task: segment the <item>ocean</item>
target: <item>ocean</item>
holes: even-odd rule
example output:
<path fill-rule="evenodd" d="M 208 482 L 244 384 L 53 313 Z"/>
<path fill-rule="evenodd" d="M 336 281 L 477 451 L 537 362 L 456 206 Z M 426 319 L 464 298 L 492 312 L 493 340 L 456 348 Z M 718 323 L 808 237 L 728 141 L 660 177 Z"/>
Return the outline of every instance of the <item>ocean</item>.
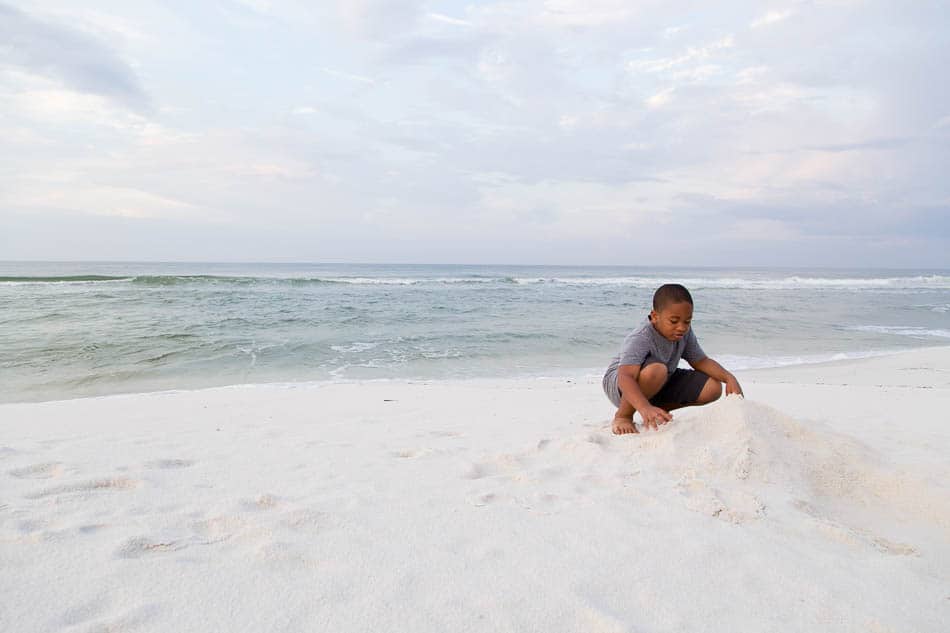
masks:
<path fill-rule="evenodd" d="M 0 402 L 33 401 L 238 384 L 395 379 L 437 380 L 487 377 L 600 375 L 628 333 L 648 314 L 653 291 L 664 282 L 684 283 L 695 300 L 693 328 L 706 352 L 734 371 L 883 354 L 914 347 L 950 345 L 950 271 L 420 265 L 0 262 Z"/>

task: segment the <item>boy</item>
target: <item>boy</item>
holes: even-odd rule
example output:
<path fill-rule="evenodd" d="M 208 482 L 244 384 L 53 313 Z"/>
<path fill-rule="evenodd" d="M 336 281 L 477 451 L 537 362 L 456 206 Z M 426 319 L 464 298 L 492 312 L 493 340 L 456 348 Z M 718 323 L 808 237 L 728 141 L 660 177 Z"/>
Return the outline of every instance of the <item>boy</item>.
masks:
<path fill-rule="evenodd" d="M 644 427 L 653 429 L 672 420 L 671 410 L 685 406 L 704 405 L 721 397 L 724 382 L 726 394 L 743 394 L 740 385 L 733 375 L 704 353 L 690 327 L 693 310 L 693 301 L 687 289 L 680 284 L 665 284 L 656 291 L 653 298 L 653 308 L 644 324 L 625 338 L 619 355 L 613 359 L 603 379 L 603 389 L 610 400 L 617 408 L 612 427 L 614 434 L 639 433 L 633 422 L 634 411 L 640 411 Z M 688 370 L 676 368 L 682 356 L 695 370 Z"/>

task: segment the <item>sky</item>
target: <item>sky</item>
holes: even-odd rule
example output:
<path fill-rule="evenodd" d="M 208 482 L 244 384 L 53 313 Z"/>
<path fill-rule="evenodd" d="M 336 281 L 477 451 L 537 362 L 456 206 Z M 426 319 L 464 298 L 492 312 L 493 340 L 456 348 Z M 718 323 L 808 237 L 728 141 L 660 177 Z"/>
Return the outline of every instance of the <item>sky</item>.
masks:
<path fill-rule="evenodd" d="M 837 0 L 796 2 L 551 0 L 481 2 L 236 0 L 152 1 L 0 1 L 0 260 L 244 261 L 727 266 L 950 267 L 950 2 Z"/>

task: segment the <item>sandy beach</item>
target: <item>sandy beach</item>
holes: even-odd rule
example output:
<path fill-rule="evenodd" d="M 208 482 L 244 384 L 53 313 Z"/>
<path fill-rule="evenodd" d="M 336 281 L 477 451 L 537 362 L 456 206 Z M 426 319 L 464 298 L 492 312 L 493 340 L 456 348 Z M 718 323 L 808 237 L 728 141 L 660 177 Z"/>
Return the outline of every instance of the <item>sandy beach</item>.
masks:
<path fill-rule="evenodd" d="M 0 630 L 21 633 L 68 631 L 533 631 L 558 632 L 764 631 L 945 632 L 950 621 L 950 348 L 934 348 L 862 360 L 740 373 L 747 399 L 727 398 L 707 407 L 677 411 L 673 422 L 657 431 L 622 437 L 610 434 L 611 407 L 600 390 L 600 377 L 247 386 L 0 406 Z"/>

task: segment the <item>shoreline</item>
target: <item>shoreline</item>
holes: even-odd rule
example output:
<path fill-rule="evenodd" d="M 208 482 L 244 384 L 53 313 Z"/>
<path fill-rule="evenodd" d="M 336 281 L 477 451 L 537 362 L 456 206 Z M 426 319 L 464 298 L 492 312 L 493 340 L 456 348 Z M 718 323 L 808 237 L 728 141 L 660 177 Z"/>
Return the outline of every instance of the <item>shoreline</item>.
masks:
<path fill-rule="evenodd" d="M 565 380 L 582 381 L 595 378 L 600 381 L 602 369 L 588 367 L 569 369 L 558 375 L 540 374 L 523 374 L 507 376 L 480 376 L 435 378 L 405 377 L 371 378 L 342 378 L 338 379 L 236 383 L 189 387 L 179 387 L 141 391 L 120 391 L 95 395 L 82 395 L 36 399 L 0 401 L 0 411 L 4 406 L 68 402 L 79 400 L 142 396 L 158 394 L 185 393 L 224 389 L 249 389 L 265 387 L 282 388 L 315 388 L 326 385 L 443 383 L 450 384 L 471 382 L 476 383 L 487 383 L 498 381 L 510 382 L 544 380 Z M 854 353 L 857 355 L 840 358 L 840 353 L 832 354 L 833 358 L 795 362 L 770 366 L 735 369 L 724 361 L 724 366 L 738 376 L 774 373 L 798 368 L 831 367 L 880 358 L 885 358 L 934 350 L 950 350 L 950 345 L 940 345 Z"/>

